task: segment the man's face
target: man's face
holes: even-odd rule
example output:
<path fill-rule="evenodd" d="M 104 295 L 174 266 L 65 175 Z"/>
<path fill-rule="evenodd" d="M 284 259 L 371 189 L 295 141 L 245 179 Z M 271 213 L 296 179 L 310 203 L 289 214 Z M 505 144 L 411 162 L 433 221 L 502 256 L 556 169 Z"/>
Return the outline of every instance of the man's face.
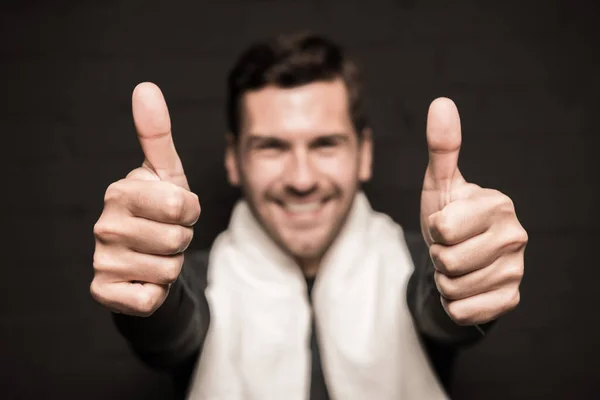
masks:
<path fill-rule="evenodd" d="M 257 91 L 246 93 L 242 101 L 242 121 L 240 134 L 237 143 L 232 141 L 227 151 L 226 162 L 230 183 L 240 185 L 254 214 L 272 238 L 285 250 L 301 262 L 311 262 L 319 259 L 335 238 L 349 211 L 360 181 L 369 180 L 371 173 L 371 138 L 369 132 L 365 132 L 365 140 L 359 141 L 350 119 L 347 92 L 342 80 L 318 82 L 288 89 L 270 86 Z"/>

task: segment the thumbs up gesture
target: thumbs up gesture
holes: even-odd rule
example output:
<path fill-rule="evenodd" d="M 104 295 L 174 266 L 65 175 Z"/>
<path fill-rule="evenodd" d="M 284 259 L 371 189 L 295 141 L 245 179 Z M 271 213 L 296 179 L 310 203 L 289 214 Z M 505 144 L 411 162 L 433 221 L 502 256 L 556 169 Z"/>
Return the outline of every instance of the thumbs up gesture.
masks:
<path fill-rule="evenodd" d="M 199 198 L 191 192 L 179 157 L 176 151 L 171 133 L 170 116 L 163 96 L 156 84 L 142 83 L 133 91 L 132 106 L 134 122 L 145 159 L 141 167 L 133 170 L 126 177 L 111 184 L 106 190 L 103 211 L 94 228 L 95 243 L 94 262 L 94 276 L 89 290 L 94 299 L 114 312 L 138 316 L 149 316 L 160 307 L 166 298 L 171 284 L 178 278 L 183 262 L 183 252 L 189 244 L 193 235 L 192 227 L 200 216 Z"/>
<path fill-rule="evenodd" d="M 429 154 L 429 162 L 425 174 L 422 192 L 420 217 L 422 234 L 428 246 L 435 269 L 434 278 L 446 313 L 459 325 L 473 325 L 488 322 L 513 309 L 518 305 L 520 297 L 519 287 L 524 271 L 524 252 L 529 237 L 519 222 L 511 199 L 497 190 L 482 188 L 475 184 L 466 182 L 458 168 L 458 161 L 461 144 L 461 130 L 459 114 L 455 105 L 450 99 L 440 98 L 433 101 L 429 109 L 426 132 Z"/>

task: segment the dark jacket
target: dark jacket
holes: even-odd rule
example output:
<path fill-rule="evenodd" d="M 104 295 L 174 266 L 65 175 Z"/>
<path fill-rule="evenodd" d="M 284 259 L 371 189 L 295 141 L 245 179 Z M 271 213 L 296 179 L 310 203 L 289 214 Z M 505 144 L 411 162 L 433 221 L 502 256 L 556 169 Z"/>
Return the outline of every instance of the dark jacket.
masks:
<path fill-rule="evenodd" d="M 167 298 L 162 306 L 150 317 L 134 317 L 121 314 L 113 314 L 114 321 L 119 331 L 126 339 L 137 356 L 150 367 L 168 371 L 173 377 L 178 395 L 183 396 L 190 382 L 190 378 L 196 363 L 201 354 L 203 343 L 210 321 L 209 307 L 204 292 L 207 282 L 208 251 L 188 251 L 185 255 L 185 259 L 182 271 L 177 281 L 172 284 Z M 407 303 L 416 326 L 434 369 L 443 385 L 448 390 L 454 358 L 458 349 L 476 342 L 482 337 L 482 333 L 473 326 L 458 326 L 447 315 L 440 302 L 440 296 L 434 281 L 434 268 L 426 245 L 420 233 L 405 232 L 405 236 L 415 267 L 407 288 Z M 481 327 L 484 332 L 492 325 L 487 324 Z"/>

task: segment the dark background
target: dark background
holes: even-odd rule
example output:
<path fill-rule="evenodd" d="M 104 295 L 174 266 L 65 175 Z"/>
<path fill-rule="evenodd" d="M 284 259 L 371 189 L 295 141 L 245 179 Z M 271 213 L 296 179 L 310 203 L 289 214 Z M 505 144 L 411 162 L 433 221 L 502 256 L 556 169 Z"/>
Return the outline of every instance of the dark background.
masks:
<path fill-rule="evenodd" d="M 175 140 L 193 189 L 200 197 L 203 210 L 192 248 L 207 247 L 226 224 L 235 193 L 227 187 L 222 163 L 224 123 L 224 79 L 237 54 L 254 39 L 298 28 L 313 28 L 343 42 L 362 63 L 367 75 L 369 107 L 376 140 L 375 177 L 366 189 L 375 208 L 389 213 L 407 229 L 418 229 L 420 187 L 427 160 L 424 127 L 429 101 L 440 95 L 455 99 L 464 124 L 460 167 L 466 179 L 485 187 L 497 188 L 514 199 L 521 222 L 530 234 L 520 307 L 502 320 L 485 341 L 461 354 L 453 384 L 455 399 L 600 399 L 600 315 L 598 308 L 598 171 L 599 8 L 594 1 L 485 1 L 475 2 L 403 0 L 337 1 L 235 1 L 172 3 L 162 1 L 3 1 L 0 7 L 0 115 L 4 232 L 0 286 L 0 398 L 165 399 L 172 395 L 169 381 L 136 361 L 114 328 L 107 312 L 92 301 L 88 291 L 92 277 L 93 225 L 101 213 L 105 188 L 142 162 L 130 112 L 131 91 L 137 83 L 149 79 L 162 87 L 171 111 Z"/>

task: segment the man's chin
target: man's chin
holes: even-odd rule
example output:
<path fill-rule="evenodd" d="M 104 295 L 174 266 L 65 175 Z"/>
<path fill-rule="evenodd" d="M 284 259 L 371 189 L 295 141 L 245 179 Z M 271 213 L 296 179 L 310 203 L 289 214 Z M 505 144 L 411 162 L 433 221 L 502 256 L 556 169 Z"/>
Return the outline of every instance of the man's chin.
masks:
<path fill-rule="evenodd" d="M 308 261 L 312 262 L 321 258 L 327 250 L 328 244 L 326 240 L 321 240 L 313 236 L 304 241 L 300 238 L 295 239 L 293 243 L 289 241 L 283 241 L 282 245 L 283 245 L 285 251 L 295 259 L 300 262 Z"/>
<path fill-rule="evenodd" d="M 325 252 L 320 249 L 318 250 L 310 250 L 306 251 L 304 248 L 299 250 L 290 252 L 293 257 L 300 262 L 304 263 L 309 262 L 319 261 Z"/>

